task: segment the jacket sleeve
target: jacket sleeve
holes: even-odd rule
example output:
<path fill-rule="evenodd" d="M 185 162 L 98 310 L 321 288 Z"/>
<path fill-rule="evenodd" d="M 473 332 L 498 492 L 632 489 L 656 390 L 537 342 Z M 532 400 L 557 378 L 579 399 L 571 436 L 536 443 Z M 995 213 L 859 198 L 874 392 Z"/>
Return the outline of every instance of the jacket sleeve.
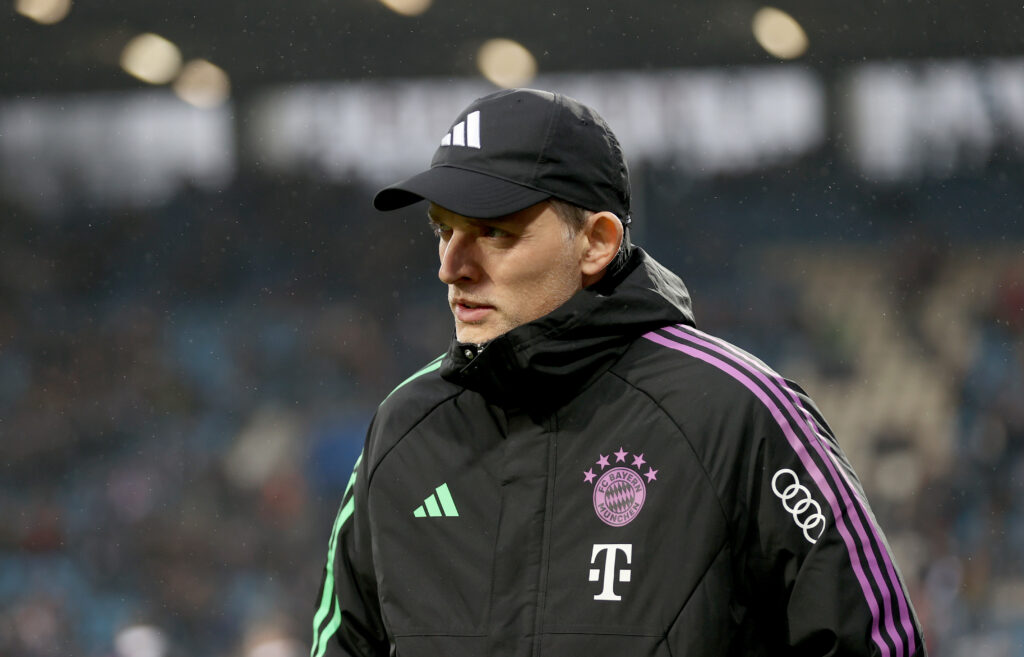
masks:
<path fill-rule="evenodd" d="M 347 486 L 331 534 L 321 587 L 318 593 L 313 621 L 312 657 L 338 656 L 353 657 L 388 656 L 389 643 L 380 612 L 372 555 L 367 509 L 368 465 L 364 453 L 358 458 Z"/>
<path fill-rule="evenodd" d="M 761 407 L 752 425 L 757 439 L 748 474 L 747 578 L 766 624 L 763 631 L 785 645 L 783 653 L 801 655 L 908 657 L 925 654 L 920 626 L 887 543 L 866 500 L 860 482 L 816 407 L 797 385 L 779 378 L 770 404 Z"/>

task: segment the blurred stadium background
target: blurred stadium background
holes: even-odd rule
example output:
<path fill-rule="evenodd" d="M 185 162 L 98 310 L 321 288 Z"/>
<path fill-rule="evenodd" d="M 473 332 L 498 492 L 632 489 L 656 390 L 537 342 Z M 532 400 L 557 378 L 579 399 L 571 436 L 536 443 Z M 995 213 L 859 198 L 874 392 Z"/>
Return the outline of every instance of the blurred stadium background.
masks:
<path fill-rule="evenodd" d="M 848 451 L 902 565 L 934 656 L 1024 656 L 1024 11 L 1018 1 L 817 3 L 793 0 L 769 8 L 744 0 L 682 2 L 398 0 L 198 2 L 14 0 L 0 19 L 0 656 L 287 657 L 308 654 L 310 617 L 336 505 L 376 404 L 406 376 L 445 348 L 451 329 L 422 207 L 392 216 L 377 215 L 368 204 L 375 188 L 424 165 L 458 109 L 498 85 L 559 89 L 597 107 L 621 138 L 633 172 L 637 241 L 684 277 L 694 296 L 698 325 L 753 351 L 814 395 Z"/>

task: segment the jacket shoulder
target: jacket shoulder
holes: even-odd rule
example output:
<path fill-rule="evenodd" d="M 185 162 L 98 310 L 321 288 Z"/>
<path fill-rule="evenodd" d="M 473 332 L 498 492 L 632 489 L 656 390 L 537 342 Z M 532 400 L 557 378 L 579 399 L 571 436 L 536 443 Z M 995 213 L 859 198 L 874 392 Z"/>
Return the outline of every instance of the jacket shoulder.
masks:
<path fill-rule="evenodd" d="M 645 334 L 634 342 L 627 355 L 613 369 L 616 374 L 648 396 L 678 423 L 696 429 L 707 423 L 721 426 L 722 419 L 758 416 L 766 410 L 760 398 L 760 388 L 752 383 L 756 376 L 770 371 L 764 363 L 734 345 L 685 325 L 665 327 Z"/>
<path fill-rule="evenodd" d="M 834 436 L 814 402 L 798 384 L 785 378 L 755 356 L 726 341 L 688 326 L 680 325 L 666 327 L 645 334 L 636 347 L 644 354 L 635 360 L 638 364 L 635 377 L 655 395 L 674 399 L 669 408 L 682 408 L 687 414 L 709 414 L 720 417 L 740 415 L 757 424 L 760 431 L 780 435 L 808 421 L 816 423 L 821 433 L 834 443 Z"/>
<path fill-rule="evenodd" d="M 830 452 L 838 456 L 841 452 L 834 434 L 813 401 L 796 383 L 785 379 L 751 354 L 725 341 L 687 326 L 669 326 L 643 335 L 630 349 L 631 358 L 624 358 L 616 366 L 618 375 L 655 402 L 676 424 L 705 463 L 743 463 L 763 447 L 776 451 L 798 454 L 821 443 Z"/>
<path fill-rule="evenodd" d="M 463 388 L 443 380 L 439 373 L 444 355 L 436 358 L 403 380 L 380 404 L 373 419 L 368 438 L 367 449 L 371 469 L 406 435 L 424 418 L 440 405 L 462 392 Z"/>

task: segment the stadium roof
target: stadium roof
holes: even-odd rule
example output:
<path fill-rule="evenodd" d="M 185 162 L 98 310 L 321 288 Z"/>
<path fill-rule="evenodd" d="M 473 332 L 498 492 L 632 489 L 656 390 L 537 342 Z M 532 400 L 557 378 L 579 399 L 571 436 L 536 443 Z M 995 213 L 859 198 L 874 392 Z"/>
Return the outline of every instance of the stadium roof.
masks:
<path fill-rule="evenodd" d="M 541 73 L 596 70 L 642 70 L 749 64 L 776 61 L 758 46 L 751 32 L 751 18 L 760 5 L 742 0 L 702 0 L 693 2 L 598 0 L 559 0 L 550 3 L 497 0 L 435 0 L 430 8 L 414 18 L 397 14 L 376 0 L 252 0 L 229 2 L 182 0 L 173 3 L 79 0 L 64 20 L 52 25 L 40 25 L 9 9 L 0 39 L 0 96 L 139 88 L 146 85 L 122 71 L 118 63 L 125 44 L 140 32 L 154 32 L 178 44 L 185 59 L 204 58 L 227 70 L 236 98 L 262 86 L 304 80 L 476 75 L 475 55 L 482 42 L 495 36 L 514 39 L 533 52 Z M 865 2 L 835 3 L 789 0 L 774 4 L 799 20 L 811 44 L 801 61 L 826 70 L 870 59 L 1019 55 L 1024 53 L 1024 10 L 1019 0 L 984 0 L 970 3 L 869 0 Z"/>

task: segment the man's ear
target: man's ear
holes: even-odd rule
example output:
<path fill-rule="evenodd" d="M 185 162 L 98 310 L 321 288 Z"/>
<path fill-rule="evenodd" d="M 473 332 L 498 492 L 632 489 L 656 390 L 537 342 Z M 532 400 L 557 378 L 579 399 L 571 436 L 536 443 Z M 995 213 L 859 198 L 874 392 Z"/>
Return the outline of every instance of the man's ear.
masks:
<path fill-rule="evenodd" d="M 598 281 L 602 277 L 607 266 L 611 263 L 618 251 L 623 240 L 624 232 L 622 222 L 615 214 L 607 211 L 590 214 L 582 230 L 585 240 L 585 245 L 580 264 L 584 288 Z"/>

